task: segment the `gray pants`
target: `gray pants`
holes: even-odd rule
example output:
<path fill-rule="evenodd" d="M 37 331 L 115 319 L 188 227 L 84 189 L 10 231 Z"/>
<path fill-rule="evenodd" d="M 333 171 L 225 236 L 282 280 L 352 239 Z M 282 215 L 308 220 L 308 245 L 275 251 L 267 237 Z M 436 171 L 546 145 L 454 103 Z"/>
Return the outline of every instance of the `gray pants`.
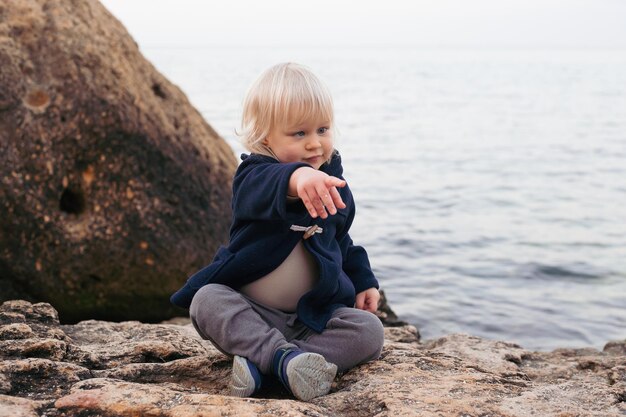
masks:
<path fill-rule="evenodd" d="M 263 374 L 270 374 L 273 355 L 278 348 L 296 348 L 303 351 L 321 354 L 327 361 L 336 364 L 340 373 L 362 363 L 378 358 L 382 350 L 384 339 L 384 331 L 380 321 L 374 314 L 353 308 L 343 307 L 336 310 L 322 333 L 317 333 L 307 327 L 297 319 L 296 313 L 288 313 L 262 305 L 229 287 L 218 284 L 210 284 L 201 288 L 194 297 L 190 307 L 190 316 L 193 324 L 200 335 L 214 344 L 219 350 L 228 355 L 237 355 L 245 357 L 256 365 Z"/>

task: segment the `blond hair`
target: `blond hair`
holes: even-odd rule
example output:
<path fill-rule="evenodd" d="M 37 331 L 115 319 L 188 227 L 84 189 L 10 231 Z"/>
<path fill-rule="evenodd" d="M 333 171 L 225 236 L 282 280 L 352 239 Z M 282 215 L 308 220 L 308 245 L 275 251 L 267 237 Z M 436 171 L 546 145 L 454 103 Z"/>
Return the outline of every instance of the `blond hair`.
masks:
<path fill-rule="evenodd" d="M 301 65 L 293 63 L 282 63 L 267 69 L 250 87 L 244 100 L 240 135 L 243 144 L 249 152 L 274 156 L 271 150 L 262 143 L 273 128 L 278 125 L 295 125 L 313 118 L 321 119 L 329 122 L 332 130 L 334 119 L 333 102 L 328 88 L 307 68 Z"/>

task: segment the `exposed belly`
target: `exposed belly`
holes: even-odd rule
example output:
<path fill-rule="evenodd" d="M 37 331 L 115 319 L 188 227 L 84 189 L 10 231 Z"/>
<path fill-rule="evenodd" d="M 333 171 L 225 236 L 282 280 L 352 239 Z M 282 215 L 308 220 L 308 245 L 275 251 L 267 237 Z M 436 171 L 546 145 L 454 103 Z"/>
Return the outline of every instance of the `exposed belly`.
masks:
<path fill-rule="evenodd" d="M 307 292 L 313 288 L 319 277 L 319 269 L 316 261 L 300 241 L 282 264 L 269 274 L 241 288 L 241 292 L 261 304 L 287 312 L 292 312 L 296 311 L 298 300 Z"/>

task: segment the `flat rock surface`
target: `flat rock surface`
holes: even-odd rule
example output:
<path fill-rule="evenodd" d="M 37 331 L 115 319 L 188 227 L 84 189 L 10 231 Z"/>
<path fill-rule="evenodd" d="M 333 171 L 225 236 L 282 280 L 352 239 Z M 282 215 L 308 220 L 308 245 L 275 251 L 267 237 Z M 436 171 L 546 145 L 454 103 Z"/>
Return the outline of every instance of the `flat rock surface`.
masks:
<path fill-rule="evenodd" d="M 276 383 L 268 384 L 256 398 L 243 399 L 227 396 L 231 361 L 198 336 L 190 324 L 145 324 L 138 322 L 115 323 L 90 320 L 74 325 L 60 325 L 55 310 L 48 304 L 10 301 L 0 305 L 0 416 L 169 416 L 176 417 L 237 415 L 316 416 L 552 416 L 566 417 L 581 416 L 616 417 L 626 415 L 626 341 L 611 341 L 603 351 L 592 349 L 561 349 L 551 352 L 530 352 L 514 344 L 458 334 L 420 343 L 416 328 L 409 325 L 385 328 L 386 342 L 380 359 L 357 367 L 337 377 L 330 394 L 307 403 L 294 400 Z"/>

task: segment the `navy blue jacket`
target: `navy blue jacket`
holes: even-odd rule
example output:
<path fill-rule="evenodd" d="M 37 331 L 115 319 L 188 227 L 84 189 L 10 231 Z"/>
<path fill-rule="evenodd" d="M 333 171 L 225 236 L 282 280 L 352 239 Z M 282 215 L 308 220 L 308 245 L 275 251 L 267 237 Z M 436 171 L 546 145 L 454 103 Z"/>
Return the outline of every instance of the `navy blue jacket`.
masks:
<path fill-rule="evenodd" d="M 297 168 L 310 166 L 304 163 L 281 163 L 275 159 L 264 155 L 242 155 L 243 160 L 235 175 L 233 185 L 233 221 L 230 231 L 230 244 L 219 248 L 212 263 L 192 275 L 183 287 L 171 297 L 171 303 L 188 309 L 195 293 L 204 285 L 214 283 L 226 285 L 237 290 L 247 284 L 261 278 L 277 268 L 287 257 L 302 238 L 304 233 L 290 230 L 291 225 L 306 226 L 318 224 L 324 230 L 303 241 L 305 246 L 319 265 L 319 280 L 313 289 L 302 296 L 297 305 L 297 317 L 311 329 L 321 333 L 335 309 L 345 306 L 354 307 L 355 294 L 373 287 L 378 289 L 378 283 L 372 272 L 366 251 L 361 246 L 354 246 L 348 232 L 354 218 L 355 208 L 352 195 L 347 185 L 338 190 L 347 207 L 324 219 L 311 217 L 301 201 L 288 202 L 287 197 L 289 179 Z M 335 152 L 330 162 L 323 164 L 320 170 L 328 174 L 342 179 L 343 170 L 339 154 Z"/>

